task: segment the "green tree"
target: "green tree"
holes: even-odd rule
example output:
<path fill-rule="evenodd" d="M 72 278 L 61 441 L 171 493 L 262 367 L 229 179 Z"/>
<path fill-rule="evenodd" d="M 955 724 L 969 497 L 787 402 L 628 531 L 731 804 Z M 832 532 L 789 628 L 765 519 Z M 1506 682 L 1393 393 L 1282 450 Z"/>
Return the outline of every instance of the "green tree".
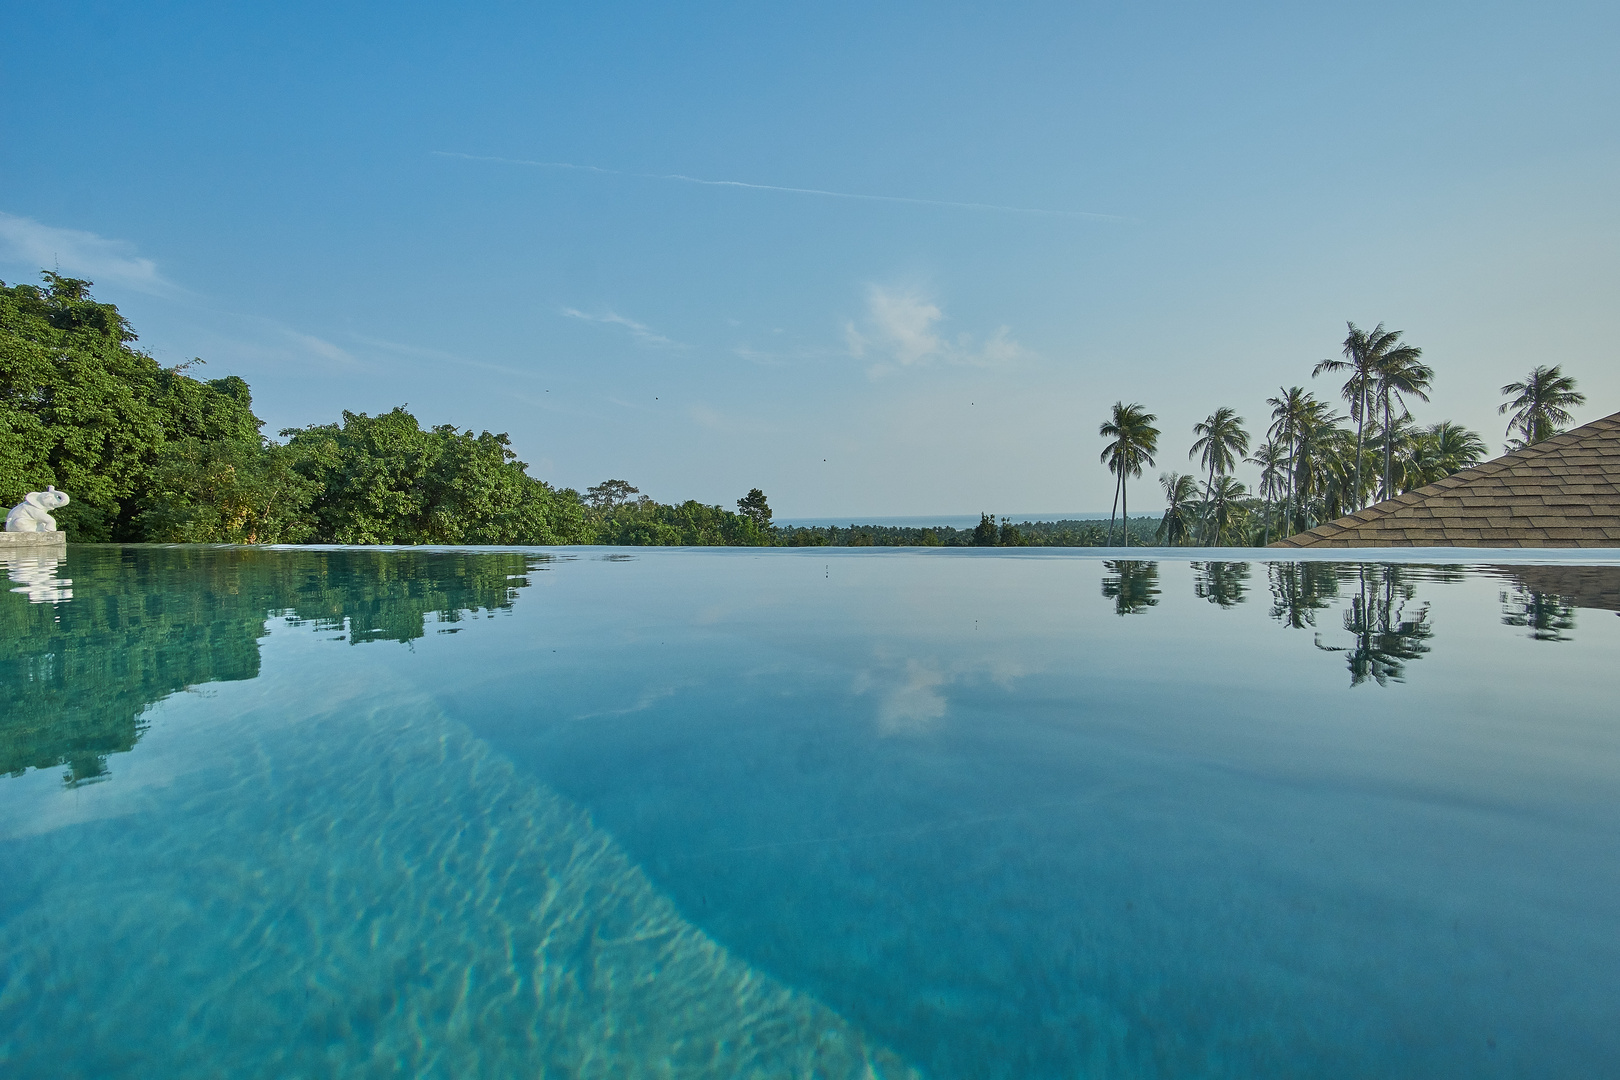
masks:
<path fill-rule="evenodd" d="M 154 494 L 153 483 L 161 456 L 174 444 L 193 440 L 260 446 L 260 421 L 252 414 L 249 386 L 237 377 L 200 381 L 185 373 L 194 362 L 167 369 L 133 346 L 137 335 L 114 305 L 98 302 L 90 294 L 90 282 L 46 272 L 44 287 L 0 284 L 0 502 L 11 506 L 29 491 L 52 485 L 69 492 L 74 500 L 57 516 L 60 525 L 79 541 L 144 540 L 137 518 Z"/>
<path fill-rule="evenodd" d="M 344 411 L 342 423 L 286 430 L 296 470 L 319 490 L 312 507 L 315 536 L 320 542 L 358 544 L 542 544 L 575 542 L 583 532 L 583 508 L 575 492 L 559 492 L 526 474 L 526 466 L 515 458 L 506 435 L 459 430 L 451 424 L 423 430 L 414 415 L 400 408 L 375 417 Z"/>
<path fill-rule="evenodd" d="M 1153 465 L 1160 430 L 1152 425 L 1157 416 L 1147 412 L 1139 405 L 1116 402 L 1109 419 L 1099 426 L 1099 436 L 1112 440 L 1102 452 L 1101 460 L 1117 477 L 1115 503 L 1125 524 L 1122 534 L 1125 545 L 1129 544 L 1127 481 L 1130 476 L 1140 476 L 1144 467 Z M 1112 544 L 1114 519 L 1111 511 L 1108 541 Z"/>
<path fill-rule="evenodd" d="M 993 546 L 997 543 L 998 531 L 995 517 L 981 512 L 981 520 L 972 533 L 972 541 L 975 546 Z"/>
<path fill-rule="evenodd" d="M 754 487 L 742 498 L 737 501 L 738 510 L 741 515 L 754 523 L 762 533 L 768 533 L 771 528 L 772 511 L 762 490 Z"/>
<path fill-rule="evenodd" d="M 1206 419 L 1194 425 L 1194 433 L 1198 436 L 1189 451 L 1189 459 L 1198 456 L 1207 470 L 1206 492 L 1214 489 L 1217 477 L 1225 477 L 1249 451 L 1250 438 L 1243 426 L 1244 420 L 1230 407 L 1220 407 Z M 1210 523 L 1206 520 L 1204 524 L 1205 541 L 1210 542 Z"/>
<path fill-rule="evenodd" d="M 1575 378 L 1561 374 L 1561 365 L 1545 366 L 1537 365 L 1523 381 L 1510 383 L 1501 388 L 1502 395 L 1513 395 L 1512 399 L 1499 407 L 1499 414 L 1512 413 L 1506 431 L 1509 451 L 1533 445 L 1561 432 L 1572 419 L 1571 409 L 1586 404 L 1586 396 L 1577 390 Z M 1521 438 L 1513 439 L 1514 431 L 1520 432 Z"/>
<path fill-rule="evenodd" d="M 622 480 L 610 479 L 586 489 L 584 501 L 593 510 L 599 512 L 611 511 L 629 500 L 631 496 L 639 494 L 639 489 Z"/>

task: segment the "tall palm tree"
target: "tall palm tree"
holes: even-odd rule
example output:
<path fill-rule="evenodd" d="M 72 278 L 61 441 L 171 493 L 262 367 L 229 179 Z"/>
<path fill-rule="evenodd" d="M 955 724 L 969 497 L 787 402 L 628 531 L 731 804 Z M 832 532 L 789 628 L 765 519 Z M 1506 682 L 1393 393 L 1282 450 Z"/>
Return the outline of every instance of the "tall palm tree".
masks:
<path fill-rule="evenodd" d="M 1208 470 L 1207 490 L 1213 489 L 1216 478 L 1226 476 L 1249 450 L 1250 438 L 1243 426 L 1244 421 L 1231 407 L 1220 407 L 1203 421 L 1194 425 L 1194 433 L 1199 436 L 1189 451 L 1189 459 L 1201 454 L 1201 462 Z M 1208 524 L 1206 520 L 1205 531 L 1207 540 Z"/>
<path fill-rule="evenodd" d="M 1191 534 L 1192 521 L 1196 511 L 1197 487 L 1196 479 L 1190 474 L 1168 472 L 1161 474 L 1159 479 L 1167 500 L 1167 509 L 1155 535 L 1159 543 L 1169 546 L 1179 546 L 1186 543 Z"/>
<path fill-rule="evenodd" d="M 1332 411 L 1329 404 L 1306 393 L 1299 403 L 1298 413 L 1294 420 L 1295 441 L 1292 483 L 1294 494 L 1293 516 L 1289 525 L 1299 532 L 1312 528 L 1313 497 L 1325 495 L 1329 482 L 1328 468 L 1333 445 L 1342 431 L 1337 427 L 1342 417 Z"/>
<path fill-rule="evenodd" d="M 1100 425 L 1099 435 L 1113 440 L 1102 452 L 1101 459 L 1116 476 L 1116 503 L 1121 511 L 1123 520 L 1123 540 L 1125 547 L 1129 544 L 1127 479 L 1131 476 L 1140 476 L 1144 466 L 1153 466 L 1160 430 L 1152 425 L 1157 416 L 1147 412 L 1139 405 L 1116 402 L 1109 419 Z M 1114 519 L 1111 512 L 1108 541 L 1111 545 Z"/>
<path fill-rule="evenodd" d="M 1349 377 L 1342 387 L 1342 396 L 1350 405 L 1350 416 L 1357 424 L 1356 450 L 1354 455 L 1355 471 L 1352 490 L 1359 501 L 1362 489 L 1361 468 L 1362 449 L 1368 410 L 1379 382 L 1378 371 L 1392 352 L 1410 346 L 1400 346 L 1400 331 L 1386 331 L 1381 322 L 1371 331 L 1360 330 L 1353 322 L 1347 322 L 1348 333 L 1342 347 L 1344 360 L 1325 359 L 1317 363 L 1312 373 L 1313 378 L 1326 372 L 1350 372 Z M 1359 503 L 1351 509 L 1360 509 Z"/>
<path fill-rule="evenodd" d="M 1272 423 L 1267 433 L 1273 438 L 1281 440 L 1281 445 L 1286 451 L 1287 463 L 1285 475 L 1286 483 L 1283 505 L 1284 521 L 1292 521 L 1294 517 L 1297 439 L 1299 427 L 1314 397 L 1300 387 L 1281 389 L 1280 396 L 1267 399 L 1266 404 L 1272 407 Z"/>
<path fill-rule="evenodd" d="M 1259 490 L 1263 500 L 1265 517 L 1265 530 L 1263 544 L 1269 545 L 1272 502 L 1282 489 L 1286 455 L 1276 439 L 1268 439 L 1247 461 L 1261 468 Z"/>
<path fill-rule="evenodd" d="M 1499 407 L 1499 415 L 1515 410 L 1505 431 L 1510 438 L 1508 449 L 1512 450 L 1535 444 L 1558 433 L 1572 418 L 1568 409 L 1585 405 L 1585 395 L 1577 391 L 1574 377 L 1562 375 L 1560 364 L 1549 367 L 1537 365 L 1528 375 L 1525 381 L 1507 384 L 1500 389 L 1503 395 L 1518 395 Z M 1523 440 L 1511 440 L 1514 430 L 1522 432 Z"/>
<path fill-rule="evenodd" d="M 1391 344 L 1378 358 L 1376 369 L 1376 394 L 1381 405 L 1383 428 L 1388 433 L 1392 428 L 1394 405 L 1399 403 L 1403 416 L 1407 413 L 1405 399 L 1410 396 L 1428 402 L 1427 391 L 1434 377 L 1433 370 L 1421 362 L 1422 350 L 1418 347 L 1397 342 L 1401 332 L 1389 332 Z M 1392 440 L 1386 437 L 1384 449 L 1384 469 L 1382 499 L 1392 498 Z"/>

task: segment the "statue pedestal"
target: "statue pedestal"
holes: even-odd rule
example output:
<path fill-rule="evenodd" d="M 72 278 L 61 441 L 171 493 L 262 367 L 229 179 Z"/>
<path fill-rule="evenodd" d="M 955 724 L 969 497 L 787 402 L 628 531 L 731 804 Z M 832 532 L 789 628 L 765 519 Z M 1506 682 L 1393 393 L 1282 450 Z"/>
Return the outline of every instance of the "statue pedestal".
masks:
<path fill-rule="evenodd" d="M 32 553 L 43 549 L 66 548 L 66 533 L 61 530 L 50 532 L 14 532 L 0 531 L 0 553 L 16 553 L 27 552 Z"/>

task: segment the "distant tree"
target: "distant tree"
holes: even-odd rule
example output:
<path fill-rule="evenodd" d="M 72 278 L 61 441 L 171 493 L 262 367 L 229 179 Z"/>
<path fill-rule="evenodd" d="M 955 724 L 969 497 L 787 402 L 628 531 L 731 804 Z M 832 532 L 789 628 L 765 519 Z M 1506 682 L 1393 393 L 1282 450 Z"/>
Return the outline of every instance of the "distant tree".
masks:
<path fill-rule="evenodd" d="M 772 512 L 761 489 L 753 488 L 742 498 L 737 501 L 738 510 L 741 515 L 750 520 L 763 532 L 769 531 L 771 527 Z"/>
<path fill-rule="evenodd" d="M 1241 535 L 1244 531 L 1246 512 L 1243 501 L 1247 493 L 1246 487 L 1232 476 L 1220 476 L 1206 489 L 1203 516 L 1207 531 L 1204 541 L 1216 545 L 1224 544 L 1234 534 Z"/>
<path fill-rule="evenodd" d="M 609 511 L 628 501 L 631 496 L 639 494 L 639 489 L 622 480 L 610 479 L 586 489 L 584 502 L 593 510 L 601 512 Z"/>
<path fill-rule="evenodd" d="M 997 543 L 999 532 L 994 516 L 981 512 L 981 521 L 973 530 L 972 541 L 975 546 L 993 546 Z"/>
<path fill-rule="evenodd" d="M 1144 467 L 1153 465 L 1160 430 L 1152 425 L 1157 416 L 1147 412 L 1139 405 L 1116 402 L 1109 419 L 1100 425 L 1099 435 L 1112 440 L 1102 452 L 1101 459 L 1117 477 L 1115 503 L 1125 524 L 1123 540 L 1128 547 L 1129 539 L 1127 481 L 1130 476 L 1140 476 Z M 1112 543 L 1114 518 L 1111 511 L 1108 542 Z"/>
<path fill-rule="evenodd" d="M 1502 395 L 1516 395 L 1498 408 L 1499 414 L 1513 413 L 1506 429 L 1509 451 L 1533 445 L 1559 433 L 1573 419 L 1569 410 L 1586 404 L 1586 396 L 1577 390 L 1575 378 L 1561 374 L 1561 365 L 1545 366 L 1537 365 L 1523 381 L 1510 383 L 1501 388 Z M 1522 438 L 1514 439 L 1512 435 L 1517 430 Z"/>
<path fill-rule="evenodd" d="M 1243 426 L 1244 420 L 1230 407 L 1220 407 L 1205 420 L 1194 425 L 1194 432 L 1198 437 L 1189 451 L 1189 458 L 1201 455 L 1201 463 L 1208 468 L 1206 491 L 1213 489 L 1217 478 L 1226 476 L 1249 451 L 1250 438 Z M 1210 527 L 1206 519 L 1204 540 L 1208 543 Z"/>
<path fill-rule="evenodd" d="M 1025 546 L 1026 540 L 1021 530 L 1008 519 L 1003 518 L 1000 525 L 996 543 L 1000 546 Z"/>

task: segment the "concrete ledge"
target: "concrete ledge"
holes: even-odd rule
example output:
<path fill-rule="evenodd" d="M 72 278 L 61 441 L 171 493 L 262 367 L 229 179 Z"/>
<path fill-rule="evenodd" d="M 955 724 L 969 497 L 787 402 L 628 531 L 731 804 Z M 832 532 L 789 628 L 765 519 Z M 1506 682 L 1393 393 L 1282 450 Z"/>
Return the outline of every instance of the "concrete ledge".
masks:
<path fill-rule="evenodd" d="M 12 532 L 0 531 L 0 552 L 30 551 L 45 548 L 66 547 L 66 533 L 61 530 L 51 532 Z"/>

